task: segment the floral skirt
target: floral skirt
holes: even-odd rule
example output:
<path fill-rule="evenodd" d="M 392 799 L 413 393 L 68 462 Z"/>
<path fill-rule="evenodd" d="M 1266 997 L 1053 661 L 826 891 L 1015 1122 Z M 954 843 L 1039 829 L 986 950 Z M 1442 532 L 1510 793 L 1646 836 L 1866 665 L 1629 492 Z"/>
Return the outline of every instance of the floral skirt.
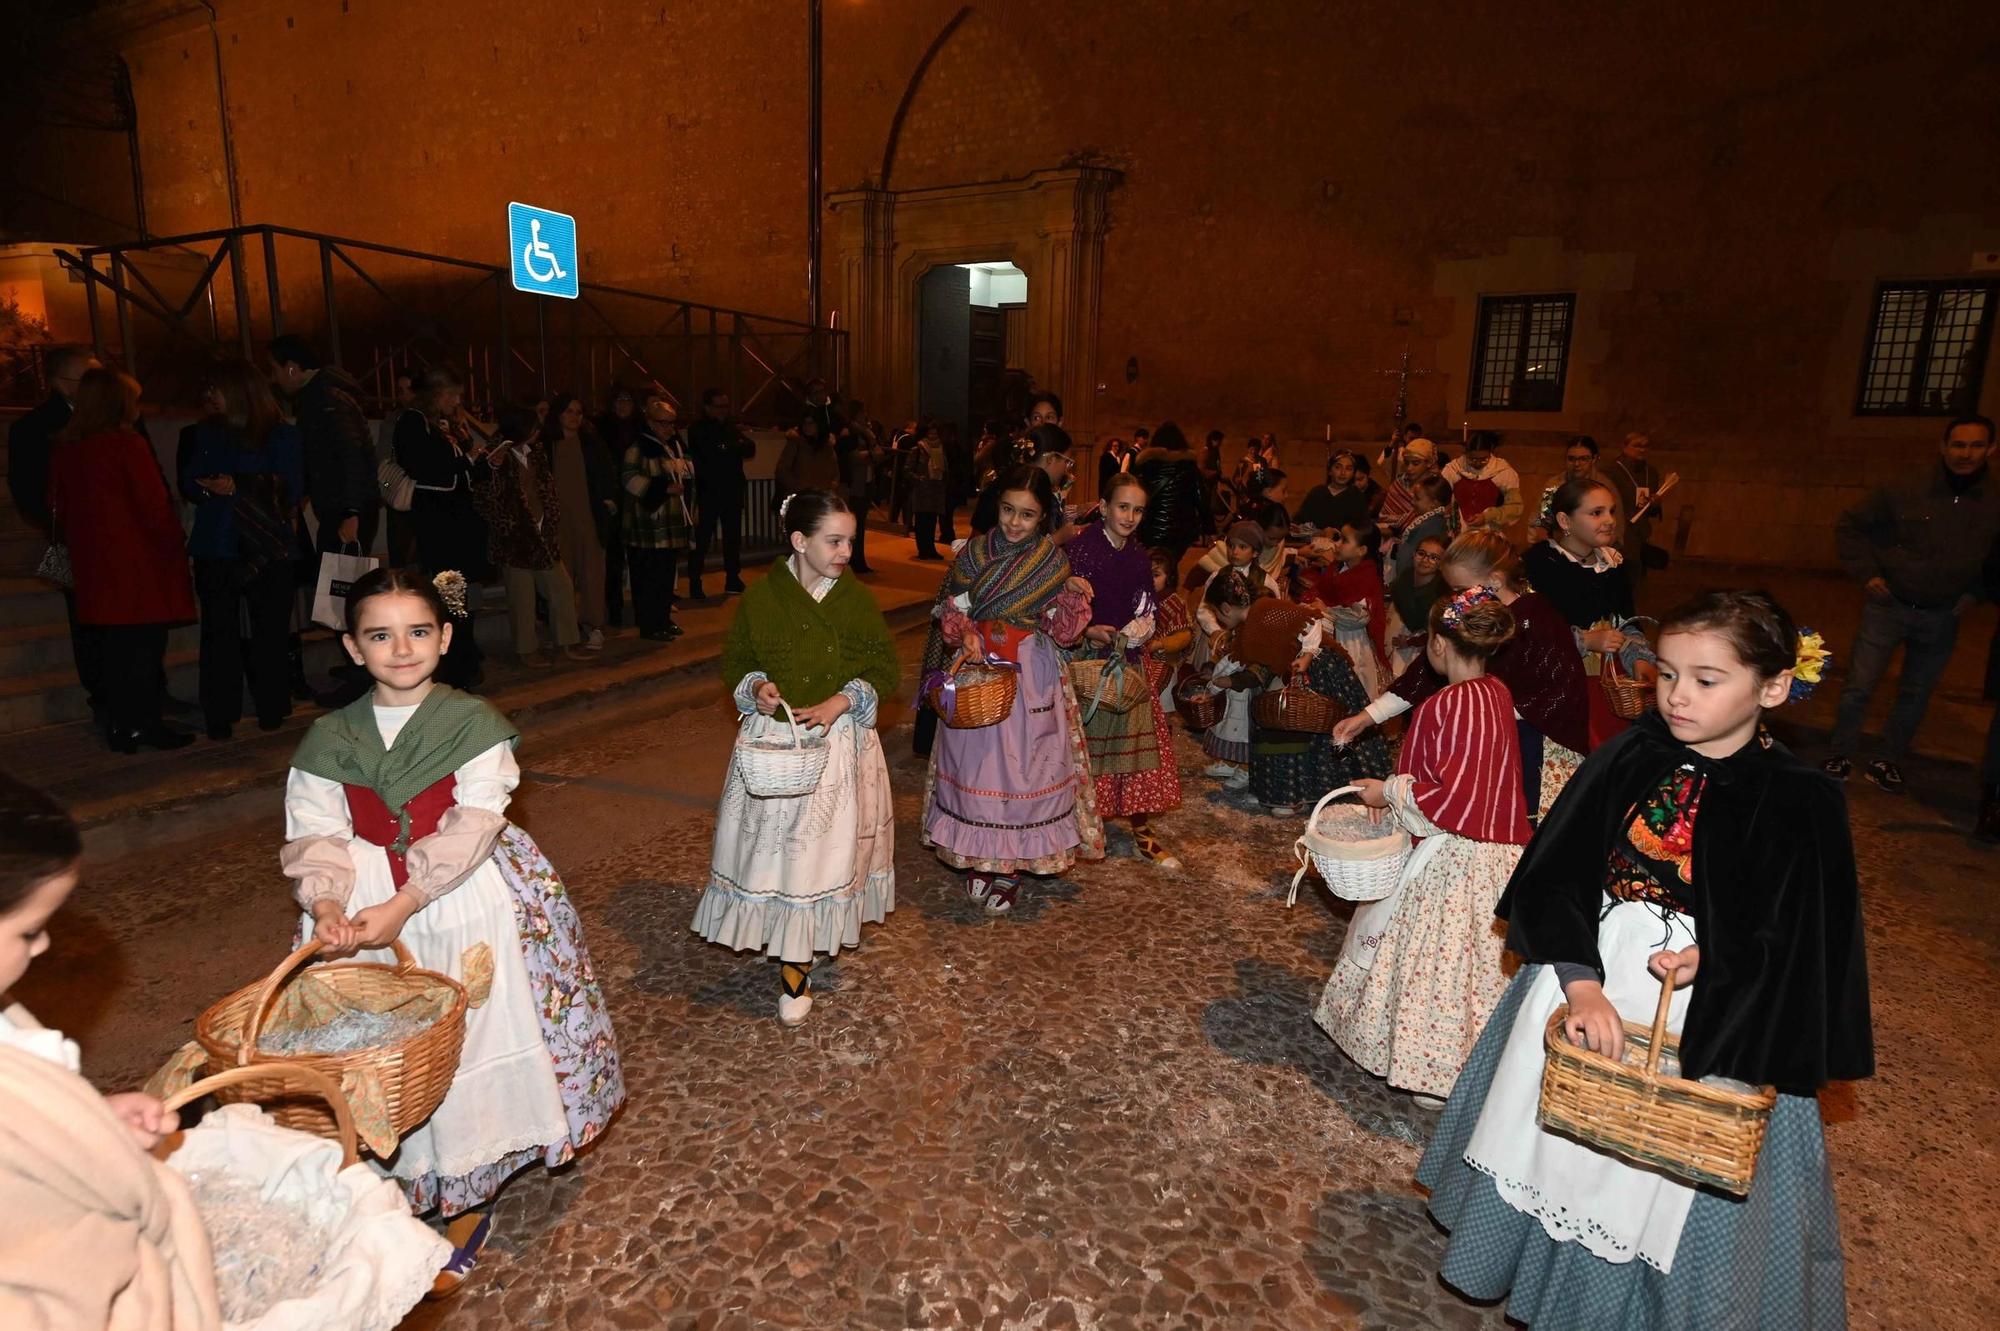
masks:
<path fill-rule="evenodd" d="M 1508 981 L 1503 969 L 1504 931 L 1492 914 L 1523 848 L 1445 835 L 1404 885 L 1370 968 L 1344 959 L 1338 964 L 1317 1005 L 1314 1020 L 1362 1067 L 1400 1089 L 1441 1097 L 1449 1095 L 1463 1065 Z"/>

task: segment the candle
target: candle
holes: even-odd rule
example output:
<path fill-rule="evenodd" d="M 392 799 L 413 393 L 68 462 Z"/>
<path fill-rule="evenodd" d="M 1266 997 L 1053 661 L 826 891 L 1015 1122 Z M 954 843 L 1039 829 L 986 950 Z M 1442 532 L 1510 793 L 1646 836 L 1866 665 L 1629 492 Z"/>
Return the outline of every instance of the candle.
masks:
<path fill-rule="evenodd" d="M 1462 421 L 1462 443 L 1469 442 L 1469 422 Z"/>
<path fill-rule="evenodd" d="M 1325 432 L 1326 442 L 1330 444 L 1331 440 L 1331 427 L 1329 422 L 1325 427 Z"/>

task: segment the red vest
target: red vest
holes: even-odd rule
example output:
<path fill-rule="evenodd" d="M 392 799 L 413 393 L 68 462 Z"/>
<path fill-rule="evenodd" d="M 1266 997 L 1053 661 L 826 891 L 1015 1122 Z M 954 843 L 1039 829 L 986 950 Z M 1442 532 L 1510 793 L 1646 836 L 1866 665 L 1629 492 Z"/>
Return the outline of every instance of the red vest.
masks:
<path fill-rule="evenodd" d="M 365 841 L 385 849 L 395 887 L 399 889 L 407 883 L 408 877 L 404 854 L 391 849 L 400 834 L 400 820 L 372 788 L 347 783 L 344 787 L 355 835 Z M 408 844 L 412 845 L 435 832 L 443 813 L 456 805 L 456 775 L 447 775 L 411 799 L 406 807 L 410 823 Z"/>

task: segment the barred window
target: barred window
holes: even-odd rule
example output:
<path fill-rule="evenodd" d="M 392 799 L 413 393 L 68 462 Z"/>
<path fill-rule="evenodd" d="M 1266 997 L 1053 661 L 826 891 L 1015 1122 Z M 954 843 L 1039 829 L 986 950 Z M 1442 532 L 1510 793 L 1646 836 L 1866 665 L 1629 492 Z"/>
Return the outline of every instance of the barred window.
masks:
<path fill-rule="evenodd" d="M 1473 410 L 1556 411 L 1562 408 L 1575 299 L 1574 292 L 1534 295 L 1481 297 L 1469 384 L 1468 406 Z"/>
<path fill-rule="evenodd" d="M 1858 415 L 1949 416 L 1976 410 L 2000 282 L 1957 280 L 1884 282 L 1878 288 L 1865 355 L 1861 368 L 1856 411 Z"/>

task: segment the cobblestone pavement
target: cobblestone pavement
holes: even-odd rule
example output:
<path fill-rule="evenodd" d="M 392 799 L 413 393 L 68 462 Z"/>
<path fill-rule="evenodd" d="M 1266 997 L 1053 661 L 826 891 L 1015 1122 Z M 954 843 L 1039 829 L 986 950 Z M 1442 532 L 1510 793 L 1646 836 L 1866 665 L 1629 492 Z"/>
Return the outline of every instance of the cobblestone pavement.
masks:
<path fill-rule="evenodd" d="M 1294 822 L 1279 824 L 1189 772 L 1187 808 L 1157 824 L 1190 867 L 1170 876 L 1135 860 L 1118 832 L 1108 861 L 1029 889 L 1013 917 L 990 921 L 915 842 L 919 776 L 904 727 L 887 738 L 899 801 L 898 910 L 854 951 L 815 972 L 819 1003 L 802 1029 L 776 1024 L 774 966 L 700 943 L 687 928 L 704 876 L 729 722 L 705 708 L 522 752 L 530 777 L 517 806 L 579 897 L 625 1053 L 632 1102 L 597 1150 L 561 1174 L 526 1173 L 503 1194 L 490 1256 L 458 1300 L 413 1314 L 410 1328 L 794 1327 L 1501 1327 L 1499 1311 L 1465 1303 L 1435 1279 L 1442 1243 L 1411 1177 L 1433 1119 L 1347 1062 L 1309 1020 L 1310 1004 L 1332 968 L 1347 914 L 1313 887 L 1284 909 Z M 1852 795 L 1867 896 L 1881 1076 L 1826 1095 L 1855 1326 L 1985 1327 L 2000 1288 L 1977 1243 L 1994 1222 L 1996 1111 L 1996 851 L 1974 847 L 1924 807 L 1856 785 Z M 160 859 L 95 866 L 48 959 L 21 989 L 30 1006 L 84 1038 L 87 1066 L 103 1085 L 131 1084 L 181 1040 L 195 1010 L 276 958 L 288 921 L 268 835 L 208 843 L 163 877 Z"/>

